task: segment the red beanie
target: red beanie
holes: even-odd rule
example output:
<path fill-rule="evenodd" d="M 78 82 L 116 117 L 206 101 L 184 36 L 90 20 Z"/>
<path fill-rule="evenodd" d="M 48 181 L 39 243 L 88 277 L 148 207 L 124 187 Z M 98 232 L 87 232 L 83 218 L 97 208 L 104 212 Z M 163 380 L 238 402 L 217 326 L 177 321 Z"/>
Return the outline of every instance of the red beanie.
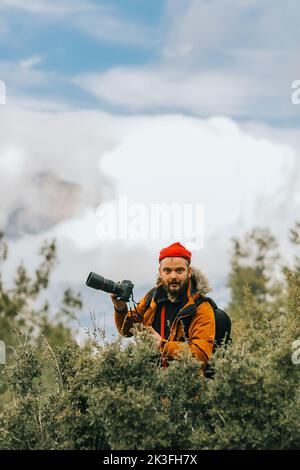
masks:
<path fill-rule="evenodd" d="M 178 242 L 176 242 L 169 246 L 165 248 L 164 248 L 160 251 L 159 262 L 163 259 L 167 257 L 182 257 L 188 260 L 189 264 L 191 261 L 191 257 L 192 253 L 189 251 L 182 245 Z"/>

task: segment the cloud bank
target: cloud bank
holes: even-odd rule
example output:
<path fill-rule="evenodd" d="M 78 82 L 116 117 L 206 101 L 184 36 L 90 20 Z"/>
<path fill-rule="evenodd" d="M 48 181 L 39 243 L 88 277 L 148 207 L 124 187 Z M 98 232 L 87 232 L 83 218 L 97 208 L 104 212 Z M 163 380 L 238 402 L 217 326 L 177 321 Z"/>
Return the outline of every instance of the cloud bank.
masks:
<path fill-rule="evenodd" d="M 125 195 L 130 203 L 203 203 L 205 207 L 205 248 L 194 252 L 194 262 L 208 273 L 214 286 L 221 286 L 228 271 L 230 238 L 258 224 L 269 227 L 281 239 L 287 236 L 287 230 L 299 213 L 299 138 L 296 133 L 274 131 L 270 128 L 261 128 L 255 123 L 242 126 L 225 117 L 216 117 L 208 119 L 193 118 L 179 115 L 119 117 L 92 111 L 47 113 L 1 107 L 0 150 L 1 183 L 0 196 L 2 201 L 1 226 L 11 238 L 11 258 L 6 267 L 6 278 L 12 276 L 14 267 L 20 259 L 33 267 L 37 259 L 36 251 L 43 239 L 55 237 L 58 242 L 60 264 L 55 268 L 55 283 L 83 287 L 87 272 L 93 270 L 113 279 L 131 278 L 138 287 L 151 286 L 157 269 L 157 252 L 165 244 L 164 240 L 144 242 L 98 240 L 96 232 L 97 225 L 96 210 L 101 202 L 117 200 L 120 195 Z"/>

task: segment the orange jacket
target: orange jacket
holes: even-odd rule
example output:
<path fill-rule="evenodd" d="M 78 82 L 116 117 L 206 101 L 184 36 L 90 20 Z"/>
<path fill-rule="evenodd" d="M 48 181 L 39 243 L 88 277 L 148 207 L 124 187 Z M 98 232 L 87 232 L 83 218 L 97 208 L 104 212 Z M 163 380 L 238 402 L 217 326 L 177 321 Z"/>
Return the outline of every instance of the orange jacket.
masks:
<path fill-rule="evenodd" d="M 161 351 L 164 357 L 171 359 L 178 357 L 178 353 L 184 348 L 188 348 L 193 355 L 205 365 L 212 356 L 215 334 L 215 319 L 213 310 L 211 306 L 208 302 L 204 302 L 197 306 L 197 300 L 200 295 L 207 292 L 200 289 L 198 280 L 199 270 L 196 274 L 193 267 L 192 276 L 189 282 L 187 293 L 188 300 L 178 313 L 170 327 L 170 335 L 167 342 L 161 342 Z M 157 309 L 157 304 L 155 300 L 155 293 L 162 283 L 158 283 L 157 287 L 151 290 L 153 294 L 151 302 L 148 309 L 146 303 L 150 290 L 136 306 L 136 312 L 135 309 L 119 313 L 115 311 L 115 320 L 116 326 L 120 334 L 124 336 L 132 336 L 131 329 L 134 323 L 141 323 L 146 326 L 152 326 Z M 203 275 L 200 273 L 202 277 L 201 281 L 203 281 Z M 185 342 L 181 341 L 185 337 Z"/>

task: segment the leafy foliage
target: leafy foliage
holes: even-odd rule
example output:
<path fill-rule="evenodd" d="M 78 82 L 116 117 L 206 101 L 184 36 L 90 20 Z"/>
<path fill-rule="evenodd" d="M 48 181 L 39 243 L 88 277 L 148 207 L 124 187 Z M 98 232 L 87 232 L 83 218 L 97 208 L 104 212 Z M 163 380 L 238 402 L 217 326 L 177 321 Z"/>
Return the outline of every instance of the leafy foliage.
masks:
<path fill-rule="evenodd" d="M 73 309 L 82 307 L 80 296 L 74 294 L 70 288 L 64 292 L 61 309 L 54 314 L 50 312 L 50 306 L 48 300 L 41 303 L 40 298 L 49 285 L 51 272 L 55 265 L 57 255 L 55 242 L 51 241 L 43 245 L 40 250 L 41 262 L 35 271 L 33 279 L 31 279 L 23 263 L 17 267 L 13 287 L 8 290 L 4 285 L 0 276 L 0 339 L 6 343 L 6 354 L 8 362 L 15 361 L 18 356 L 15 348 L 22 344 L 38 348 L 46 341 L 53 345 L 63 344 L 74 336 L 70 321 L 73 315 Z M 5 394 L 7 387 L 2 375 L 3 365 L 0 365 L 0 374 L 0 410 L 11 398 L 11 394 Z M 8 247 L 3 235 L 0 232 L 0 265 L 4 266 L 8 255 Z"/>
<path fill-rule="evenodd" d="M 199 362 L 186 352 L 178 360 L 172 361 L 166 369 L 159 367 L 160 361 L 149 333 L 140 326 L 136 326 L 133 341 L 118 339 L 111 343 L 94 340 L 96 334 L 82 347 L 69 337 L 64 341 L 51 342 L 46 338 L 40 342 L 24 341 L 22 333 L 14 354 L 4 371 L 5 381 L 12 394 L 0 417 L 0 447 L 6 449 L 204 449 L 297 449 L 300 444 L 300 366 L 292 362 L 292 342 L 300 337 L 300 279 L 299 258 L 295 257 L 294 266 L 283 266 L 280 271 L 275 239 L 267 232 L 257 230 L 246 236 L 244 242 L 234 241 L 232 268 L 229 278 L 231 293 L 230 313 L 233 320 L 233 343 L 230 348 L 218 350 L 213 359 L 215 375 L 213 380 L 205 379 L 201 373 Z M 291 240 L 297 250 L 300 225 L 296 225 L 291 234 Z M 45 382 L 45 370 L 48 374 L 51 368 L 52 384 Z"/>

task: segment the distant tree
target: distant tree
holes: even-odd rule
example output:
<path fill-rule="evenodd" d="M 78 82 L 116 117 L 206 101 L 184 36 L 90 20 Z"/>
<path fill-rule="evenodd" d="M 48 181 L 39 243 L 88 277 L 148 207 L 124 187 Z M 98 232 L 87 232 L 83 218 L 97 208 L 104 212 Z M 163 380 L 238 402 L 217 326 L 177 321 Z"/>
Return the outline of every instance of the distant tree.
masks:
<path fill-rule="evenodd" d="M 277 298 L 281 290 L 280 281 L 280 269 L 279 262 L 280 258 L 277 241 L 268 229 L 264 229 L 256 228 L 245 236 L 244 240 L 233 239 L 233 251 L 231 261 L 231 271 L 228 278 L 228 287 L 230 288 L 231 296 L 229 307 L 231 312 L 238 312 L 243 304 L 245 288 L 249 289 L 255 299 L 259 302 L 264 303 L 266 308 Z"/>
<path fill-rule="evenodd" d="M 0 339 L 6 344 L 6 355 L 8 362 L 13 355 L 14 348 L 19 345 L 21 336 L 25 338 L 27 343 L 33 346 L 40 346 L 42 341 L 46 340 L 52 345 L 62 345 L 73 337 L 73 329 L 70 321 L 74 314 L 74 308 L 79 309 L 83 306 L 79 295 L 74 294 L 70 288 L 64 291 L 61 308 L 56 313 L 50 312 L 50 306 L 47 300 L 38 308 L 38 299 L 49 286 L 51 271 L 55 265 L 57 255 L 55 241 L 43 243 L 39 253 L 42 259 L 40 265 L 36 268 L 34 278 L 30 277 L 23 263 L 17 267 L 13 285 L 9 290 L 4 286 L 0 272 Z M 8 246 L 3 233 L 0 233 L 0 263 L 1 269 L 5 269 L 5 262 L 9 254 Z M 3 366 L 0 366 L 0 393 L 6 389 L 1 379 Z"/>
<path fill-rule="evenodd" d="M 284 266 L 280 291 L 274 288 L 278 279 L 272 277 L 271 248 L 275 243 L 266 233 L 262 240 L 256 231 L 250 240 L 249 255 L 234 253 L 234 273 L 230 274 L 229 281 L 233 281 L 232 298 L 235 334 L 233 343 L 228 349 L 217 349 L 212 361 L 215 368 L 214 380 L 206 379 L 199 373 L 200 363 L 187 352 L 183 353 L 180 359 L 170 362 L 168 368 L 162 368 L 152 338 L 144 328 L 136 326 L 132 342 L 124 343 L 120 338 L 111 343 L 94 341 L 97 335 L 91 335 L 89 347 L 81 347 L 73 340 L 68 340 L 62 345 L 51 345 L 47 340 L 40 344 L 29 344 L 21 333 L 13 359 L 4 371 L 4 379 L 11 392 L 11 399 L 0 414 L 0 449 L 151 449 L 155 450 L 228 449 L 298 449 L 300 445 L 300 365 L 293 361 L 292 341 L 300 339 L 300 273 L 297 257 L 293 266 Z M 297 250 L 300 238 L 300 226 L 297 226 L 292 240 Z M 44 382 L 45 368 L 48 374 L 50 367 L 53 381 Z M 238 271 L 238 267 L 250 269 Z M 241 292 L 238 287 L 238 272 Z"/>

